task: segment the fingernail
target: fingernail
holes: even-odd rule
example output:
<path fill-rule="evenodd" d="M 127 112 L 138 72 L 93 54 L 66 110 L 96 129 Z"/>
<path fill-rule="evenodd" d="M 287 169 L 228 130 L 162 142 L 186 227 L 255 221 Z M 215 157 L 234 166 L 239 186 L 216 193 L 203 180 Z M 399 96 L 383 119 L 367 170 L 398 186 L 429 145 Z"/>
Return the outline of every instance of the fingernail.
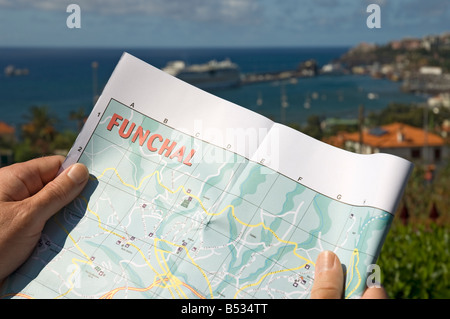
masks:
<path fill-rule="evenodd" d="M 325 271 L 331 270 L 334 266 L 334 265 L 336 258 L 335 254 L 330 251 L 324 251 L 319 254 L 319 255 L 316 261 L 315 271 L 318 273 Z"/>
<path fill-rule="evenodd" d="M 89 175 L 89 173 L 85 165 L 78 163 L 72 166 L 69 170 L 67 174 L 68 177 L 74 182 L 78 184 L 80 184 L 84 182 L 88 179 Z"/>

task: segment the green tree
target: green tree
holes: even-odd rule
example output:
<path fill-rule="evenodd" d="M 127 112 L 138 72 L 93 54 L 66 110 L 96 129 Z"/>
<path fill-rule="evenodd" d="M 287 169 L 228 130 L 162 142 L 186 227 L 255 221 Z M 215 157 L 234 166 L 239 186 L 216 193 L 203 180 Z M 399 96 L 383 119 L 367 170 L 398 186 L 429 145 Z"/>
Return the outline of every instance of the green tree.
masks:
<path fill-rule="evenodd" d="M 376 126 L 399 122 L 407 124 L 418 127 L 423 127 L 424 111 L 422 107 L 419 107 L 413 104 L 394 103 L 390 103 L 386 108 L 377 113 L 372 112 L 368 116 L 368 123 L 373 126 Z"/>
<path fill-rule="evenodd" d="M 312 115 L 307 118 L 307 122 L 305 126 L 301 129 L 302 132 L 310 136 L 319 140 L 323 138 L 324 134 L 321 127 L 321 120 L 320 116 L 316 115 Z"/>
<path fill-rule="evenodd" d="M 50 154 L 53 150 L 52 143 L 57 133 L 55 126 L 57 122 L 57 118 L 51 115 L 47 106 L 32 106 L 29 113 L 24 116 L 26 123 L 21 126 L 21 131 L 22 143 L 18 144 L 15 150 L 16 155 L 15 161 L 23 161 L 31 158 Z"/>
<path fill-rule="evenodd" d="M 69 117 L 70 120 L 74 120 L 77 124 L 78 133 L 79 132 L 80 132 L 84 124 L 87 117 L 85 110 L 83 107 L 79 107 L 79 109 L 75 111 L 71 111 Z"/>

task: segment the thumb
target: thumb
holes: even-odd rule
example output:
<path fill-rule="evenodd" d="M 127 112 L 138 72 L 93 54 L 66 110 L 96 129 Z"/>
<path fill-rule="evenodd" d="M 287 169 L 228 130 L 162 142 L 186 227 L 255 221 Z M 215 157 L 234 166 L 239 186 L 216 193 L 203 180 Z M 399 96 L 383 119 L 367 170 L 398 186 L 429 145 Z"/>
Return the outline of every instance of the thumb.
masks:
<path fill-rule="evenodd" d="M 31 204 L 34 209 L 32 210 L 37 213 L 35 217 L 44 223 L 57 212 L 78 196 L 83 189 L 87 182 L 89 177 L 89 173 L 85 165 L 78 163 L 76 163 L 65 170 L 54 179 L 45 185 L 40 191 L 30 198 Z"/>
<path fill-rule="evenodd" d="M 342 267 L 338 257 L 332 251 L 325 251 L 320 253 L 316 261 L 314 283 L 311 292 L 311 299 L 337 299 L 342 298 L 344 287 L 344 276 Z"/>

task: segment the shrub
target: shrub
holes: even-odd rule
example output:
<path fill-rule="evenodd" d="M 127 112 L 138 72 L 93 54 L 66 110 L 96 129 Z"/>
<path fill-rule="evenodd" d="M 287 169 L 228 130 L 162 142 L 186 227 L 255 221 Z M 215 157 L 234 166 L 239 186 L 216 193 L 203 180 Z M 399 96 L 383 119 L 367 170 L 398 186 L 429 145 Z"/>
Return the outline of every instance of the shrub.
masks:
<path fill-rule="evenodd" d="M 435 224 L 415 226 L 411 225 L 404 226 L 396 223 L 392 227 L 387 237 L 379 258 L 378 263 L 381 269 L 382 279 L 382 283 L 386 290 L 390 298 L 418 298 L 422 299 L 433 298 L 450 298 L 450 288 L 449 231 L 450 229 L 448 225 L 443 225 L 439 226 Z"/>

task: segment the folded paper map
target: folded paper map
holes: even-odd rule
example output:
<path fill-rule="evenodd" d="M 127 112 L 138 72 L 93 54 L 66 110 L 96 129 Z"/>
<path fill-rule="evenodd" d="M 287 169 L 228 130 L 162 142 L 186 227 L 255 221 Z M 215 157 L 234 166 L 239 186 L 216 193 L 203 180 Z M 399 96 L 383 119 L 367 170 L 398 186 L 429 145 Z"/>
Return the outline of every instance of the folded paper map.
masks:
<path fill-rule="evenodd" d="M 364 290 L 371 267 L 376 261 L 410 172 L 412 165 L 404 159 L 386 154 L 360 155 L 335 148 L 267 118 L 194 87 L 128 54 L 124 53 L 65 161 L 63 168 L 79 161 L 87 166 L 91 175 L 90 181 L 79 197 L 48 221 L 38 245 L 29 260 L 4 283 L 0 296 L 10 298 L 308 298 L 314 280 L 315 260 L 322 250 L 331 250 L 337 254 L 346 271 L 345 298 L 357 298 Z"/>

